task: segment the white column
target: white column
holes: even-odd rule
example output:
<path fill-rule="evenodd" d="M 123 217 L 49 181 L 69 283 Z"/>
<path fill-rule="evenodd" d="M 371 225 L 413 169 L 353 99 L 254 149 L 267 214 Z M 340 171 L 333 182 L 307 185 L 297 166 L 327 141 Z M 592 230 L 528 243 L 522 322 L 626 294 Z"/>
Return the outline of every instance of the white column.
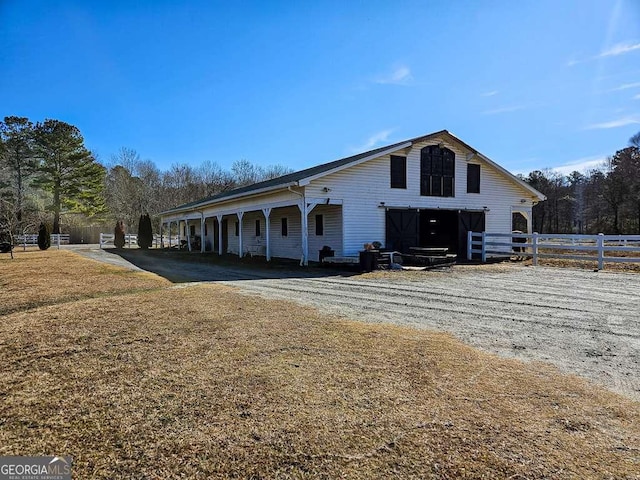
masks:
<path fill-rule="evenodd" d="M 171 221 L 170 221 L 166 223 L 168 224 L 168 244 L 170 250 L 172 246 L 171 241 Z"/>
<path fill-rule="evenodd" d="M 270 243 L 270 218 L 271 208 L 263 208 L 262 211 L 265 217 L 265 225 L 266 245 L 265 250 L 266 260 L 269 261 L 271 260 Z"/>
<path fill-rule="evenodd" d="M 221 215 L 217 215 L 218 227 L 218 253 L 221 257 L 223 254 L 223 235 L 222 226 L 223 216 Z"/>
<path fill-rule="evenodd" d="M 298 205 L 301 212 L 301 233 L 302 255 L 300 263 L 301 266 L 308 266 L 308 213 L 306 200 L 303 198 L 301 202 Z"/>
<path fill-rule="evenodd" d="M 200 232 L 201 242 L 201 247 L 200 252 L 204 254 L 205 248 L 205 222 L 204 213 L 201 213 L 201 228 Z"/>
<path fill-rule="evenodd" d="M 239 257 L 243 259 L 243 234 L 242 221 L 244 213 L 243 211 L 238 211 L 237 214 L 239 226 L 238 231 L 239 229 L 239 236 L 238 240 L 239 248 Z"/>
<path fill-rule="evenodd" d="M 185 230 L 187 242 L 187 247 L 189 252 L 191 252 L 191 243 L 190 232 L 189 223 L 188 219 L 185 219 Z"/>

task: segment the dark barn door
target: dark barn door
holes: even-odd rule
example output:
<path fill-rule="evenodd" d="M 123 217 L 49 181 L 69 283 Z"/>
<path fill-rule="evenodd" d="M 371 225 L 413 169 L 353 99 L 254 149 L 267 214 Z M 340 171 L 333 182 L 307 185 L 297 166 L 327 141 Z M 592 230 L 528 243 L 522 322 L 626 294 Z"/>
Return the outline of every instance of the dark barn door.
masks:
<path fill-rule="evenodd" d="M 481 232 L 485 231 L 485 212 L 473 212 L 461 211 L 459 214 L 458 237 L 458 259 L 466 259 L 467 251 L 467 235 L 469 231 L 477 232 Z"/>
<path fill-rule="evenodd" d="M 447 247 L 451 253 L 455 253 L 457 249 L 457 242 L 458 238 L 457 234 L 458 224 L 457 211 L 447 210 L 420 210 L 420 247 Z"/>
<path fill-rule="evenodd" d="M 401 209 L 389 209 L 386 213 L 386 248 L 405 253 L 409 253 L 409 248 L 419 246 L 419 216 L 417 210 Z"/>

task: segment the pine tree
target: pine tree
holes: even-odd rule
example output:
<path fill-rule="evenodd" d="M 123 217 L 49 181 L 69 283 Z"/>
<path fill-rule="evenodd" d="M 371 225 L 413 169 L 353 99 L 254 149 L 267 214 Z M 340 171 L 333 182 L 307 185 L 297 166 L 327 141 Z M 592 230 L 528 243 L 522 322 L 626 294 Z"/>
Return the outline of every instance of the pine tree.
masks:
<path fill-rule="evenodd" d="M 95 159 L 93 155 L 84 145 L 84 140 L 80 132 L 76 127 L 61 121 L 48 119 L 42 123 L 38 123 L 35 128 L 35 149 L 40 161 L 39 172 L 36 184 L 53 195 L 53 202 L 50 208 L 54 211 L 53 233 L 60 233 L 60 215 L 63 206 L 72 212 L 84 213 L 88 215 L 100 213 L 104 210 L 104 200 L 102 194 L 105 169 Z"/>

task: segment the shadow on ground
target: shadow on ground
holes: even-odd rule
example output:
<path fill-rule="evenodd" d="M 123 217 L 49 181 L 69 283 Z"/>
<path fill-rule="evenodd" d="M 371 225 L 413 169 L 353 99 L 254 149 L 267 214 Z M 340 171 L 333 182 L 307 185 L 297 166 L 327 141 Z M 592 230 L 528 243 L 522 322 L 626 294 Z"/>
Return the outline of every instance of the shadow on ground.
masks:
<path fill-rule="evenodd" d="M 181 283 L 199 281 L 218 281 L 290 278 L 317 278 L 333 276 L 351 276 L 358 273 L 354 270 L 339 270 L 316 266 L 300 267 L 296 262 L 282 259 L 274 259 L 270 262 L 266 262 L 263 258 L 248 258 L 240 260 L 235 255 L 221 256 L 210 253 L 188 252 L 175 250 L 114 249 L 102 249 L 100 255 L 119 257 L 139 269 L 155 273 L 175 283 Z"/>

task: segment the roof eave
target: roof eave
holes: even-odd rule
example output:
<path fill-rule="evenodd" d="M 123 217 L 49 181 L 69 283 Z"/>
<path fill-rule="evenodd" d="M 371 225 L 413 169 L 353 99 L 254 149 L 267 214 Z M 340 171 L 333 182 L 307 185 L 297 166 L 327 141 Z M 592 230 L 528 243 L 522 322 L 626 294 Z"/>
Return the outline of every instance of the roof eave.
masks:
<path fill-rule="evenodd" d="M 187 207 L 173 209 L 161 212 L 160 215 L 165 215 L 201 209 L 217 204 L 224 203 L 230 200 L 233 200 L 240 197 L 248 197 L 268 193 L 272 191 L 286 189 L 293 186 L 298 186 L 299 182 L 294 181 L 271 186 L 260 189 L 247 192 L 242 192 L 232 195 L 212 199 L 198 203 L 194 205 L 190 205 Z"/>
<path fill-rule="evenodd" d="M 338 166 L 332 169 L 300 179 L 298 183 L 301 187 L 307 185 L 312 181 L 337 172 L 347 168 L 350 168 L 357 165 L 379 157 L 384 156 L 397 151 L 408 147 L 412 145 L 412 141 L 408 141 L 394 146 L 382 151 L 378 152 L 343 165 Z"/>

